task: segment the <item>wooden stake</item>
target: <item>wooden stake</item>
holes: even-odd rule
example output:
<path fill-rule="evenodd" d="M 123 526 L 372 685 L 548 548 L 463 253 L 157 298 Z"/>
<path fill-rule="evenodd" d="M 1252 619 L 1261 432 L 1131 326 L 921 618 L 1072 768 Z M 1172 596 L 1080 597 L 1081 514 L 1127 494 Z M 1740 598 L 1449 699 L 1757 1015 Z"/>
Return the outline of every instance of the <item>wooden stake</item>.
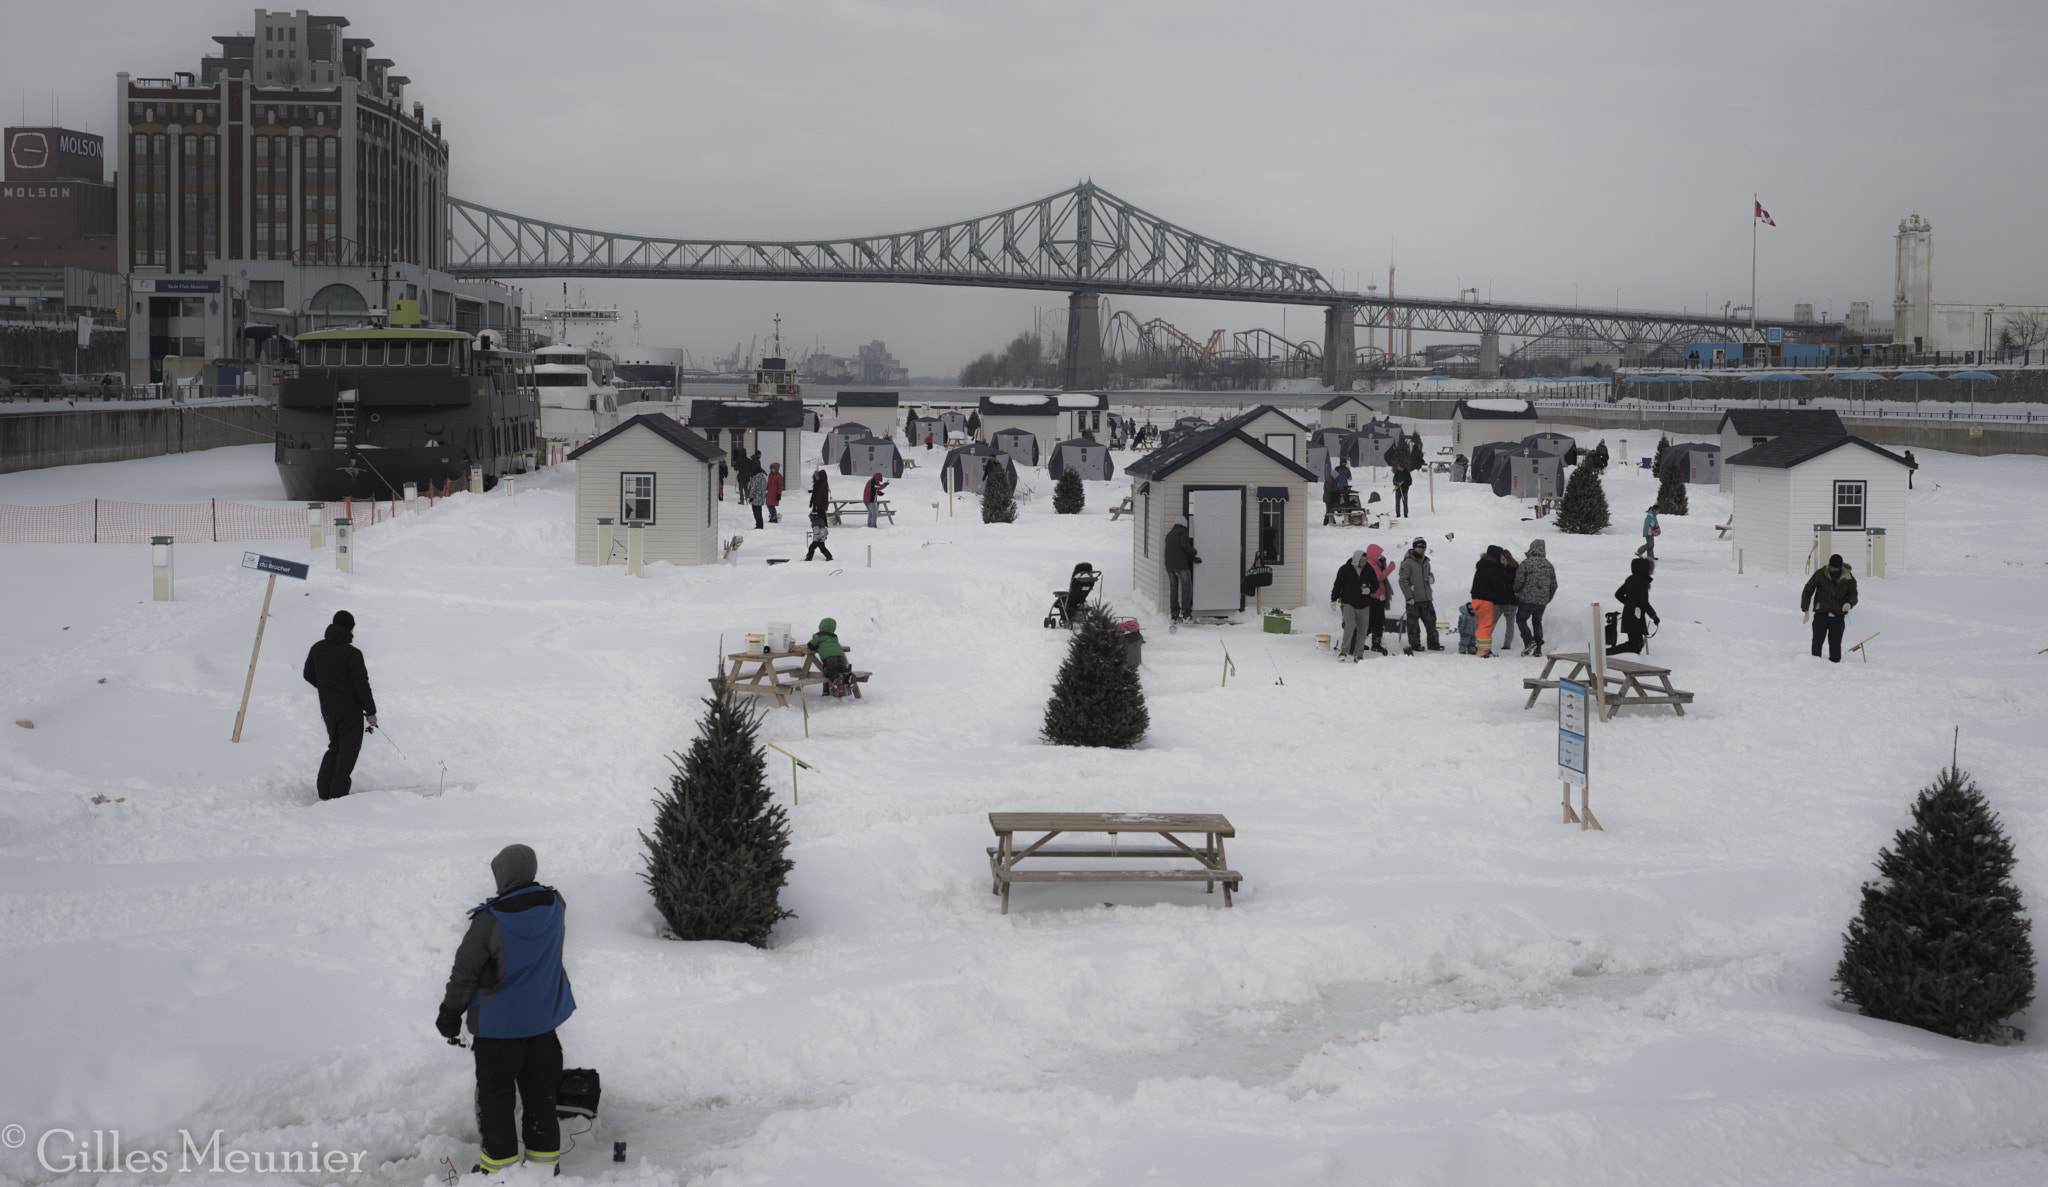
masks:
<path fill-rule="evenodd" d="M 231 742 L 239 743 L 253 685 L 253 681 L 276 580 L 276 573 L 269 575 L 248 671 L 245 680 L 245 688 L 235 722 Z"/>
<path fill-rule="evenodd" d="M 1563 823 L 1579 823 L 1579 818 L 1573 808 L 1571 800 L 1571 785 L 1568 781 L 1562 784 L 1563 790 Z"/>
<path fill-rule="evenodd" d="M 1604 621 L 1599 602 L 1592 603 L 1593 627 L 1591 654 L 1594 679 L 1593 684 L 1598 719 L 1602 722 L 1609 720 L 1604 694 L 1606 671 L 1605 664 Z"/>

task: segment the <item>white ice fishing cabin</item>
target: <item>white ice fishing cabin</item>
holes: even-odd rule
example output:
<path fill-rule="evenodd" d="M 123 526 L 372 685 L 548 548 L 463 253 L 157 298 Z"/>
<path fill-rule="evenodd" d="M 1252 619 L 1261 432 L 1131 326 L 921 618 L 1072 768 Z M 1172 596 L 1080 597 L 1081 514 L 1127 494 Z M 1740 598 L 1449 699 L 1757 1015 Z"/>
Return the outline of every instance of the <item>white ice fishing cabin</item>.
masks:
<path fill-rule="evenodd" d="M 716 470 L 724 451 L 665 415 L 637 415 L 566 455 L 576 464 L 575 553 L 577 564 L 600 565 L 599 517 L 614 519 L 614 543 L 622 552 L 629 522 L 644 523 L 644 562 L 666 561 L 678 565 L 700 565 L 718 559 Z"/>
<path fill-rule="evenodd" d="M 1099 440 L 1107 440 L 1103 427 L 1103 414 L 1107 406 L 1107 395 L 1081 392 L 984 396 L 978 401 L 979 440 L 992 443 L 997 432 L 1021 428 L 1037 437 L 1037 459 L 1045 459 L 1060 441 L 1089 432 Z"/>
<path fill-rule="evenodd" d="M 1159 612 L 1167 612 L 1169 588 L 1164 569 L 1164 539 L 1176 516 L 1187 515 L 1195 550 L 1203 561 L 1194 569 L 1193 600 L 1196 612 L 1234 613 L 1253 601 L 1242 590 L 1242 576 L 1263 550 L 1273 569 L 1273 581 L 1259 601 L 1266 608 L 1292 609 L 1308 603 L 1307 538 L 1308 518 L 1304 484 L 1316 480 L 1311 471 L 1240 430 L 1220 427 L 1191 433 L 1142 457 L 1125 467 L 1134 484 L 1134 563 L 1138 603 Z"/>
<path fill-rule="evenodd" d="M 1759 409 L 1731 409 L 1725 412 L 1719 424 L 1722 466 L 1719 478 L 1720 489 L 1732 490 L 1733 476 L 1726 467 L 1729 460 L 1738 454 L 1790 432 L 1821 439 L 1847 436 L 1847 430 L 1834 410 L 1822 409 Z"/>
<path fill-rule="evenodd" d="M 1743 551 L 1744 563 L 1799 574 L 1837 552 L 1863 575 L 1882 577 L 1905 566 L 1907 550 L 1908 476 L 1913 467 L 1904 458 L 1853 436 L 1822 436 L 1791 431 L 1725 459 L 1723 474 L 1731 474 L 1734 499 L 1733 544 Z"/>
<path fill-rule="evenodd" d="M 736 460 L 743 450 L 748 455 L 759 450 L 763 469 L 779 461 L 787 484 L 792 484 L 801 463 L 801 435 L 806 411 L 798 401 L 785 399 L 747 400 L 692 399 L 687 424 Z"/>
<path fill-rule="evenodd" d="M 1222 421 L 1216 426 L 1217 430 L 1236 429 L 1300 465 L 1306 466 L 1308 441 L 1313 430 L 1271 405 L 1261 405 Z"/>
<path fill-rule="evenodd" d="M 1452 415 L 1452 446 L 1455 452 L 1469 457 L 1476 446 L 1493 442 L 1519 443 L 1529 434 L 1538 418 L 1533 404 L 1526 400 L 1514 398 L 1459 399 Z"/>
<path fill-rule="evenodd" d="M 1363 400 L 1353 395 L 1339 395 L 1322 404 L 1319 409 L 1319 427 L 1325 429 L 1340 429 L 1355 432 L 1368 425 L 1377 417 L 1379 411 Z"/>

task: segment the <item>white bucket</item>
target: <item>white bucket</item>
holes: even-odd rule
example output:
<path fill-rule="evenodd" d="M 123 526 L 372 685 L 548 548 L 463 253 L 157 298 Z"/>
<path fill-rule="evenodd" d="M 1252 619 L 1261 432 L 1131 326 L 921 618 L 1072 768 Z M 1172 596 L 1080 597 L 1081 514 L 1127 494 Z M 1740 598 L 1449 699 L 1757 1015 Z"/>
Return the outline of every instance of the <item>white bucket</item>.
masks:
<path fill-rule="evenodd" d="M 765 636 L 759 633 L 751 633 L 746 636 L 745 652 L 749 654 L 762 654 L 767 652 Z"/>
<path fill-rule="evenodd" d="M 1315 639 L 1317 648 L 1327 650 L 1331 647 L 1332 636 L 1327 634 L 1316 634 Z"/>
<path fill-rule="evenodd" d="M 778 652 L 785 652 L 791 649 L 791 628 L 789 623 L 770 622 L 767 626 L 767 642 L 772 650 Z"/>

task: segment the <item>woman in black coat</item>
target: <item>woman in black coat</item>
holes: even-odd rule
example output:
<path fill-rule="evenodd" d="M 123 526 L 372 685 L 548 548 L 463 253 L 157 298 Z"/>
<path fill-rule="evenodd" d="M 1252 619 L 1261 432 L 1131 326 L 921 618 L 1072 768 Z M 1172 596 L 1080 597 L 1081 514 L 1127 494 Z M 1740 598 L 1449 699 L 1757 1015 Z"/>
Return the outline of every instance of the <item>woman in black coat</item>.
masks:
<path fill-rule="evenodd" d="M 1627 638 L 1607 651 L 1608 656 L 1641 652 L 1649 629 L 1645 619 L 1661 624 L 1661 619 L 1649 602 L 1655 564 L 1648 557 L 1637 557 L 1631 563 L 1631 574 L 1614 593 L 1621 606 L 1620 630 Z"/>

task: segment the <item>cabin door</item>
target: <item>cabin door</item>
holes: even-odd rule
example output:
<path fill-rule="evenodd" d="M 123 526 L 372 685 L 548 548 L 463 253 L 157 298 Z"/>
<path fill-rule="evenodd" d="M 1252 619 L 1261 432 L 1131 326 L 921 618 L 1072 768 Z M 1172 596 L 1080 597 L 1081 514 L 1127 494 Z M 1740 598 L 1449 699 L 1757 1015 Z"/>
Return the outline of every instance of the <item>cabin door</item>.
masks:
<path fill-rule="evenodd" d="M 1193 609 L 1198 612 L 1234 612 L 1242 607 L 1241 579 L 1244 566 L 1244 488 L 1192 489 L 1187 492 L 1187 511 L 1191 538 L 1201 563 L 1195 566 L 1193 585 Z"/>
<path fill-rule="evenodd" d="M 784 465 L 785 483 L 789 481 L 789 464 L 785 454 L 785 431 L 778 429 L 760 429 L 755 432 L 756 446 L 761 454 L 761 463 L 764 468 L 776 462 Z"/>

